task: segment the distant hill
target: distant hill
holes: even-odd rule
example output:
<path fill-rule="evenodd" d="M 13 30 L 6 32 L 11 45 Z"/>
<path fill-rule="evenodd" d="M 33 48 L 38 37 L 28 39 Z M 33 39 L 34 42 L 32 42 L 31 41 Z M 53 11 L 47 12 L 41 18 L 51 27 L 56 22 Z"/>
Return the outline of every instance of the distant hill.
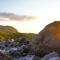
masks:
<path fill-rule="evenodd" d="M 11 33 L 19 32 L 16 30 L 16 29 L 10 26 L 4 26 L 0 25 L 0 32 Z"/>
<path fill-rule="evenodd" d="M 0 41 L 6 40 L 10 39 L 15 38 L 16 34 L 17 36 L 18 31 L 14 28 L 10 26 L 4 26 L 0 25 Z"/>
<path fill-rule="evenodd" d="M 17 39 L 21 37 L 22 38 L 26 38 L 24 39 L 30 40 L 34 38 L 37 34 L 31 33 L 23 33 L 19 32 L 14 28 L 10 26 L 4 26 L 0 25 L 0 41 L 2 41 L 12 39 Z"/>

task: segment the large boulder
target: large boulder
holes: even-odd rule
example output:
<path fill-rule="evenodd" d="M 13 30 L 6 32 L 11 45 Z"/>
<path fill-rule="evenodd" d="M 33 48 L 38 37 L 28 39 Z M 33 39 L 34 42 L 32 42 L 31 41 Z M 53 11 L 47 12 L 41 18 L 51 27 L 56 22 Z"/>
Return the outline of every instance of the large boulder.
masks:
<path fill-rule="evenodd" d="M 54 22 L 49 24 L 40 32 L 39 33 L 37 37 L 32 41 L 32 46 L 31 50 L 32 54 L 39 55 L 43 56 L 44 55 L 49 53 L 53 51 L 59 52 L 60 54 L 60 21 L 56 21 Z"/>
<path fill-rule="evenodd" d="M 53 53 L 50 53 L 41 58 L 41 60 L 50 60 L 51 59 L 52 60 L 53 58 L 56 59 L 55 57 L 59 57 L 59 55 L 55 52 L 51 52 Z"/>
<path fill-rule="evenodd" d="M 48 60 L 60 60 L 60 57 L 54 57 L 50 59 Z"/>

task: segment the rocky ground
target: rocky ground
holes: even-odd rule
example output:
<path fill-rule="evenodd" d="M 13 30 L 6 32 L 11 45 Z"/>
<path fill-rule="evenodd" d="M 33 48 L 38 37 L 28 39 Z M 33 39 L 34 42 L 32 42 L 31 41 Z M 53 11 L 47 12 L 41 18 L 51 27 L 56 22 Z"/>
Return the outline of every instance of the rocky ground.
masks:
<path fill-rule="evenodd" d="M 0 60 L 10 60 L 8 59 L 13 60 L 60 60 L 60 21 L 56 21 L 54 22 L 49 24 L 38 34 L 36 38 L 32 39 L 32 41 L 28 40 L 28 41 L 22 38 L 18 38 L 22 40 L 15 40 L 9 41 L 11 40 L 8 41 L 0 42 L 0 53 L 1 51 L 0 56 Z"/>

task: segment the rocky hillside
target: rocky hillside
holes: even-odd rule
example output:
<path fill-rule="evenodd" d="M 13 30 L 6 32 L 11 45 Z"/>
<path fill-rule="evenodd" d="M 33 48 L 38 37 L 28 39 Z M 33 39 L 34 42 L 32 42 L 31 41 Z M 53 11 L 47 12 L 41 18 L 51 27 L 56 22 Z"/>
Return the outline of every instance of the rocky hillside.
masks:
<path fill-rule="evenodd" d="M 42 55 L 43 57 L 43 55 L 48 53 L 52 51 L 55 51 L 60 53 L 60 21 L 56 21 L 54 22 L 49 24 L 40 32 L 39 33 L 35 40 L 32 42 L 32 46 L 33 52 L 32 53 L 36 55 Z"/>

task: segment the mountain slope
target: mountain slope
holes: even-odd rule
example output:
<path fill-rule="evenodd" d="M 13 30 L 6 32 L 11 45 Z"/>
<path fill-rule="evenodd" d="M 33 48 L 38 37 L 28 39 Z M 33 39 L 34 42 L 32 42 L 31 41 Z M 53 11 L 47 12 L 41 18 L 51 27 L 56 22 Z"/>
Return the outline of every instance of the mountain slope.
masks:
<path fill-rule="evenodd" d="M 0 25 L 0 41 L 2 41 L 14 38 L 17 36 L 18 32 L 16 29 L 10 26 L 4 26 Z"/>
<path fill-rule="evenodd" d="M 18 31 L 14 28 L 10 26 L 4 26 L 0 25 L 0 32 L 12 33 L 16 32 Z"/>
<path fill-rule="evenodd" d="M 18 31 L 14 28 L 10 26 L 4 26 L 0 25 L 0 32 L 12 33 L 16 32 Z"/>

